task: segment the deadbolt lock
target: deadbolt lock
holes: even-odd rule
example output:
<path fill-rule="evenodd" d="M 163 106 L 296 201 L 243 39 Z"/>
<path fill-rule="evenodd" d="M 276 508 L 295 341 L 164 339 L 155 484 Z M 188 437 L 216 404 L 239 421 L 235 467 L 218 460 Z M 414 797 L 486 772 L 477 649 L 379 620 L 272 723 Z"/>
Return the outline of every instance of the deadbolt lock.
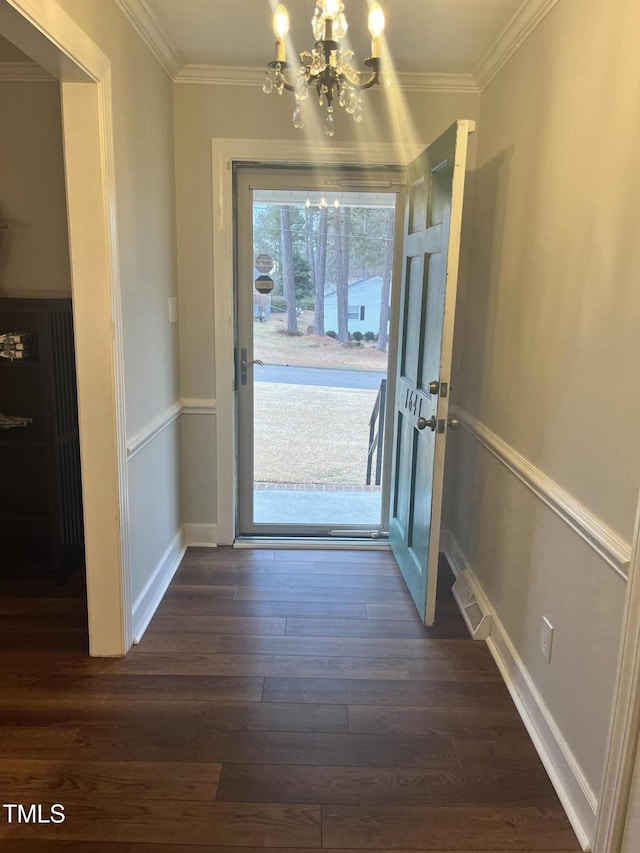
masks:
<path fill-rule="evenodd" d="M 439 391 L 440 386 L 439 382 L 434 380 L 434 381 L 429 382 L 428 386 L 428 390 L 430 394 L 435 395 L 437 395 Z"/>

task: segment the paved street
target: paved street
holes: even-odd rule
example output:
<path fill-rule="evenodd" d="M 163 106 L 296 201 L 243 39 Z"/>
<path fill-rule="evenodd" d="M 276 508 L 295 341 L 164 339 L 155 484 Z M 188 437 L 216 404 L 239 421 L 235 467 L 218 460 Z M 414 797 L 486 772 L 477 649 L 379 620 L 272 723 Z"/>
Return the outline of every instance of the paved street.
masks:
<path fill-rule="evenodd" d="M 379 371 L 370 371 L 323 368 L 303 367 L 284 365 L 265 364 L 264 366 L 255 365 L 254 370 L 254 378 L 256 382 L 267 382 L 283 384 L 293 384 L 313 386 L 324 386 L 340 388 L 352 388 L 378 391 L 382 379 L 386 377 L 386 373 Z"/>

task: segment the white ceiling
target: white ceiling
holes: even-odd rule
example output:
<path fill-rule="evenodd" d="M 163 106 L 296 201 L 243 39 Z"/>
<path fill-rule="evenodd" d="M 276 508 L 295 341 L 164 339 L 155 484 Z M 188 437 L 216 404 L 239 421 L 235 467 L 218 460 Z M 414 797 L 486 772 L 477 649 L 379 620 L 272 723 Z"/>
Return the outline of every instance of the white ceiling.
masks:
<path fill-rule="evenodd" d="M 402 87 L 422 90 L 479 92 L 487 85 L 508 59 L 559 0 L 381 0 L 387 23 L 385 34 L 388 54 L 397 76 L 395 80 Z M 255 85 L 262 79 L 262 71 L 274 55 L 274 38 L 271 25 L 272 10 L 279 0 L 114 0 L 170 76 L 177 81 Z M 295 51 L 312 49 L 313 41 L 310 23 L 315 4 L 314 0 L 284 0 L 290 15 L 292 48 L 287 56 L 292 59 Z M 366 14 L 370 0 L 344 0 L 349 27 L 350 44 L 360 62 L 371 53 Z M 0 79 L 22 79 L 35 76 L 23 63 L 25 57 L 0 39 Z"/>
<path fill-rule="evenodd" d="M 388 48 L 396 71 L 403 73 L 473 73 L 479 62 L 523 4 L 523 0 L 381 0 L 387 22 L 386 33 Z M 273 57 L 274 41 L 271 24 L 273 4 L 268 0 L 145 0 L 147 6 L 164 32 L 183 64 L 223 66 L 262 67 Z M 312 49 L 313 41 L 310 24 L 315 5 L 314 0 L 285 0 L 291 23 L 291 38 L 296 51 Z M 364 59 L 370 54 L 370 39 L 367 27 L 368 0 L 345 0 L 345 11 L 349 25 L 349 39 L 359 58 Z"/>

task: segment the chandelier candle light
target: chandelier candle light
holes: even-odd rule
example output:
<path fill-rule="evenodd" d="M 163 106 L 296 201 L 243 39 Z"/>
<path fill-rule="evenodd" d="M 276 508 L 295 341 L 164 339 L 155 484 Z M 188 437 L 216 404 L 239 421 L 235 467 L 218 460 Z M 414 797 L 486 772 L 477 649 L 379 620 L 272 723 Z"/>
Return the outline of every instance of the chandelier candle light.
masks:
<path fill-rule="evenodd" d="M 299 66 L 297 70 L 287 61 L 285 40 L 289 30 L 289 16 L 284 5 L 280 4 L 274 13 L 273 27 L 276 38 L 276 59 L 268 63 L 263 90 L 268 95 L 275 88 L 279 95 L 286 89 L 295 93 L 296 104 L 293 116 L 294 127 L 301 129 L 305 126 L 300 103 L 308 97 L 310 87 L 315 87 L 320 105 L 328 107 L 324 130 L 327 136 L 333 137 L 335 133 L 334 105 L 336 101 L 357 122 L 361 122 L 363 117 L 360 91 L 380 83 L 380 43 L 385 24 L 383 9 L 375 1 L 370 8 L 368 22 L 371 35 L 371 56 L 363 62 L 371 70 L 367 72 L 359 71 L 353 66 L 354 54 L 352 50 L 343 50 L 339 42 L 346 36 L 348 28 L 342 0 L 318 0 L 312 22 L 315 47 L 311 52 L 304 51 L 299 54 Z"/>

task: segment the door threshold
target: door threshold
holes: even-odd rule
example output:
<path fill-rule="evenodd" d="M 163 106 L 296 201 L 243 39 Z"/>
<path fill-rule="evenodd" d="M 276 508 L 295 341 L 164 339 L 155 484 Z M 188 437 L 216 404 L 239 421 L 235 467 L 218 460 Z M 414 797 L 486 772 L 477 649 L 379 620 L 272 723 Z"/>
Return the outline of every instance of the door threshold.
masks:
<path fill-rule="evenodd" d="M 326 536 L 328 537 L 238 537 L 232 547 L 240 549 L 278 549 L 333 550 L 389 550 L 388 540 L 384 539 L 352 538 L 340 538 Z"/>

